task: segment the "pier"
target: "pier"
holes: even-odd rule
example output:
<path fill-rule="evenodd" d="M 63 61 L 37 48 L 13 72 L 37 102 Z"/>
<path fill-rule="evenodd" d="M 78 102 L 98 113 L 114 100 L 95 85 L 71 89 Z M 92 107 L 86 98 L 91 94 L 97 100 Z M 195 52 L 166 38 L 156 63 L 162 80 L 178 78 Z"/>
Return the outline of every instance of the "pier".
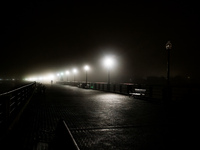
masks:
<path fill-rule="evenodd" d="M 77 86 L 58 83 L 56 84 L 45 84 L 44 86 L 41 84 L 37 84 L 31 97 L 29 102 L 24 109 L 17 122 L 12 128 L 10 132 L 1 140 L 2 144 L 0 144 L 8 149 L 37 150 L 70 149 L 85 149 L 89 150 L 94 149 L 111 149 L 116 150 L 133 149 L 137 150 L 142 149 L 178 149 L 187 147 L 192 148 L 192 135 L 195 130 L 195 124 L 193 120 L 195 115 L 192 104 L 188 102 L 188 104 L 178 102 L 165 105 L 164 103 L 140 99 L 136 97 L 130 97 L 128 93 L 113 92 L 105 90 L 106 88 L 95 89 L 87 88 L 81 88 Z M 95 85 L 92 87 L 99 87 Z"/>

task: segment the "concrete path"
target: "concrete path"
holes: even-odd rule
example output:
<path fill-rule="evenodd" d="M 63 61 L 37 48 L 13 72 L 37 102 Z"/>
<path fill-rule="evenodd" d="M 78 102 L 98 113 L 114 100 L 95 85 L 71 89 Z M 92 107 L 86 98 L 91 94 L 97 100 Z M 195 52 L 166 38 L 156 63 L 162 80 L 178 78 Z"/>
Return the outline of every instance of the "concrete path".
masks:
<path fill-rule="evenodd" d="M 51 149 L 51 143 L 54 138 L 57 125 L 60 119 L 64 119 L 78 145 L 81 150 L 133 150 L 152 149 L 156 150 L 167 149 L 179 149 L 192 146 L 190 142 L 190 130 L 187 129 L 191 127 L 191 118 L 188 117 L 181 105 L 174 105 L 166 106 L 162 104 L 154 103 L 142 100 L 135 99 L 127 96 L 113 93 L 108 93 L 100 91 L 88 89 L 83 89 L 75 87 L 63 85 L 57 85 L 46 85 L 46 90 L 45 94 L 36 94 L 34 96 L 25 110 L 14 132 L 10 135 L 5 143 L 7 149 L 19 148 L 21 150 L 28 150 L 39 149 L 43 150 L 47 149 Z"/>

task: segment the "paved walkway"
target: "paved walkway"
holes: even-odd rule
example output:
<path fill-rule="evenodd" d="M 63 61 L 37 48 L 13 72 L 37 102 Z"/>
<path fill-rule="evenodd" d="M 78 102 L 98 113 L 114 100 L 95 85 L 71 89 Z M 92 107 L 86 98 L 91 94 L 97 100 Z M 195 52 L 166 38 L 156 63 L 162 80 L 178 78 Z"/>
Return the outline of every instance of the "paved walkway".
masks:
<path fill-rule="evenodd" d="M 46 85 L 46 94 L 36 94 L 32 99 L 23 114 L 16 129 L 5 143 L 7 149 L 11 149 L 16 148 L 21 150 L 46 149 L 50 149 L 51 142 L 54 138 L 56 129 L 58 122 L 61 118 L 64 119 L 81 150 L 126 150 L 133 149 L 137 150 L 146 149 L 152 149 L 157 150 L 166 149 L 180 149 L 185 147 L 190 140 L 188 128 L 190 128 L 190 123 L 189 118 L 181 106 L 165 106 L 161 104 L 148 102 L 149 101 L 139 100 L 123 95 L 87 89 L 83 89 L 75 87 L 63 85 Z"/>

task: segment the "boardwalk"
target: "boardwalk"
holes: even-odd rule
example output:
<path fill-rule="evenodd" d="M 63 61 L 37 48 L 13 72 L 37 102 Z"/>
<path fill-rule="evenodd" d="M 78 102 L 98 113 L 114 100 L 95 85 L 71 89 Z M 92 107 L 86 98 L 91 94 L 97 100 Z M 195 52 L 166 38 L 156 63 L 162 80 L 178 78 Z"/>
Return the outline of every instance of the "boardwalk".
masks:
<path fill-rule="evenodd" d="M 22 150 L 45 149 L 50 149 L 51 142 L 54 138 L 57 125 L 60 118 L 64 119 L 81 150 L 89 150 L 93 149 L 98 150 L 102 150 L 107 149 L 112 150 L 122 150 L 133 149 L 137 150 L 146 149 L 168 149 L 175 148 L 179 149 L 184 147 L 183 142 L 188 141 L 188 133 L 185 127 L 189 124 L 183 118 L 183 110 L 170 106 L 165 106 L 161 104 L 136 99 L 123 95 L 88 89 L 83 89 L 71 86 L 61 85 L 46 85 L 46 90 L 45 94 L 36 94 L 31 100 L 24 112 L 16 128 L 13 133 L 4 144 L 6 145 L 7 149 L 18 148 Z"/>

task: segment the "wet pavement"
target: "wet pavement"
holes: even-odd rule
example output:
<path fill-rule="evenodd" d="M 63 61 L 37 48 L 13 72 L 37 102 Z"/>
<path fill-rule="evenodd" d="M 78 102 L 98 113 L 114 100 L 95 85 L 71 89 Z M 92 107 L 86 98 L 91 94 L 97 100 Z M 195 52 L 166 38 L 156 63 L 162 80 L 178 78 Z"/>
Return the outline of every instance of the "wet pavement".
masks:
<path fill-rule="evenodd" d="M 35 94 L 24 112 L 16 128 L 5 143 L 7 149 L 18 148 L 22 150 L 28 150 L 39 149 L 43 150 L 47 149 L 51 149 L 51 143 L 55 137 L 55 133 L 58 122 L 61 118 L 65 121 L 78 145 L 81 150 L 126 150 L 133 149 L 137 150 L 148 149 L 179 149 L 192 146 L 190 140 L 192 137 L 190 136 L 191 128 L 191 118 L 188 113 L 185 113 L 185 106 L 181 105 L 164 105 L 161 103 L 154 103 L 147 100 L 139 100 L 129 96 L 88 89 L 83 89 L 71 86 L 53 84 L 55 85 L 46 85 L 46 90 L 45 94 Z"/>

